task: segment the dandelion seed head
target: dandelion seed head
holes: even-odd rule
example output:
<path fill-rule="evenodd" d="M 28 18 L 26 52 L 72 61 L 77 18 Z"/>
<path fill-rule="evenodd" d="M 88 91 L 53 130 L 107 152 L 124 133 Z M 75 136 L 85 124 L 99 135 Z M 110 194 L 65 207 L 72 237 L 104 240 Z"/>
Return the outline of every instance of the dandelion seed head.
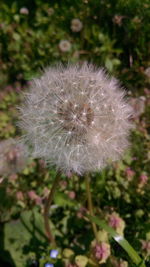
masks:
<path fill-rule="evenodd" d="M 71 30 L 74 32 L 80 32 L 81 31 L 83 27 L 83 23 L 78 19 L 72 19 L 71 24 Z"/>
<path fill-rule="evenodd" d="M 20 12 L 20 14 L 28 15 L 29 14 L 29 10 L 25 7 L 22 7 L 19 12 Z"/>
<path fill-rule="evenodd" d="M 32 149 L 32 157 L 42 158 L 51 165 L 66 173 L 70 172 L 74 172 L 81 175 L 85 172 L 100 170 L 106 166 L 110 161 L 118 160 L 124 151 L 128 146 L 128 136 L 132 125 L 129 119 L 132 113 L 132 109 L 124 98 L 125 94 L 124 90 L 120 88 L 118 81 L 112 77 L 110 77 L 100 68 L 96 68 L 90 64 L 84 63 L 82 66 L 78 65 L 68 65 L 66 68 L 61 65 L 47 68 L 41 78 L 37 78 L 33 80 L 29 90 L 25 97 L 24 103 L 20 109 L 21 116 L 20 126 L 25 133 L 23 138 L 24 142 L 29 144 Z"/>
<path fill-rule="evenodd" d="M 61 52 L 69 52 L 71 49 L 71 43 L 67 40 L 62 40 L 60 41 L 58 46 Z"/>

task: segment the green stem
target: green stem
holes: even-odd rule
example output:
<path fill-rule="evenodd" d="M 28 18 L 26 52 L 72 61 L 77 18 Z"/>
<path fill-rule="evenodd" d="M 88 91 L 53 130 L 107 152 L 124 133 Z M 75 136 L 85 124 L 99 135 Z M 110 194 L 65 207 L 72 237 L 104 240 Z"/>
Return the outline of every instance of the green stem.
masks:
<path fill-rule="evenodd" d="M 85 182 L 86 188 L 87 198 L 88 204 L 89 214 L 92 216 L 94 216 L 93 204 L 92 203 L 92 198 L 90 189 L 89 176 L 87 173 L 85 176 Z M 97 228 L 95 222 L 94 223 L 91 219 L 91 222 L 94 234 L 97 241 L 98 243 L 98 239 Z"/>
<path fill-rule="evenodd" d="M 46 235 L 50 243 L 52 243 L 53 246 L 56 247 L 56 244 L 55 239 L 52 234 L 51 231 L 49 221 L 49 211 L 51 204 L 52 203 L 55 192 L 58 185 L 58 183 L 60 179 L 60 172 L 58 172 L 53 183 L 52 187 L 50 191 L 47 199 L 45 204 L 44 211 L 44 221 L 46 233 Z"/>

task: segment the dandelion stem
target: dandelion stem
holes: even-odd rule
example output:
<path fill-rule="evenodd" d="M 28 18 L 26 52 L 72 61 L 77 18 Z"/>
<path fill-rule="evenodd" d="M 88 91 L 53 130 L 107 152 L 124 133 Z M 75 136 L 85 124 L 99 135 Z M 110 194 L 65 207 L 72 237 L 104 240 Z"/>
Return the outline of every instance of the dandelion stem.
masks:
<path fill-rule="evenodd" d="M 90 188 L 89 179 L 89 175 L 87 174 L 86 173 L 85 177 L 86 191 L 88 204 L 89 214 L 92 216 L 94 216 L 94 212 L 93 208 L 92 199 Z M 94 234 L 97 242 L 98 242 L 98 236 L 96 224 L 91 220 L 91 222 Z"/>
<path fill-rule="evenodd" d="M 60 177 L 60 173 L 59 171 L 56 175 L 56 176 L 51 189 L 48 196 L 47 200 L 45 204 L 44 211 L 44 221 L 46 233 L 48 239 L 50 243 L 52 243 L 53 246 L 56 247 L 56 243 L 55 239 L 52 234 L 51 231 L 49 221 L 49 211 L 56 189 L 57 188 Z"/>

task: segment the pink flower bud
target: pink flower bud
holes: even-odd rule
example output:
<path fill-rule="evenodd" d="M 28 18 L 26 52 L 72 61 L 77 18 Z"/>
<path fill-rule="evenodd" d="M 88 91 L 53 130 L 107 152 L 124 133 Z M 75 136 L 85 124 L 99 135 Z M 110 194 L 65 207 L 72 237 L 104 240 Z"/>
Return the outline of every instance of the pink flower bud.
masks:
<path fill-rule="evenodd" d="M 37 195 L 35 191 L 32 190 L 28 192 L 28 194 L 29 198 L 33 201 L 38 205 L 40 205 L 42 203 L 42 199 Z"/>
<path fill-rule="evenodd" d="M 146 184 L 148 180 L 148 176 L 144 174 L 143 174 L 138 178 L 140 179 L 140 183 L 145 184 Z"/>
<path fill-rule="evenodd" d="M 76 195 L 74 191 L 70 191 L 69 190 L 68 195 L 70 199 L 75 199 Z"/>
<path fill-rule="evenodd" d="M 125 227 L 125 223 L 121 217 L 115 212 L 114 212 L 110 215 L 108 215 L 108 221 L 109 225 L 117 231 L 117 233 L 123 235 L 123 232 Z"/>
<path fill-rule="evenodd" d="M 131 181 L 133 177 L 135 174 L 135 173 L 130 167 L 125 170 L 127 177 L 128 180 Z"/>
<path fill-rule="evenodd" d="M 107 259 L 110 255 L 110 245 L 108 243 L 102 242 L 103 243 L 95 244 L 97 245 L 93 248 L 93 252 L 95 257 L 99 262 L 100 263 L 105 263 Z"/>

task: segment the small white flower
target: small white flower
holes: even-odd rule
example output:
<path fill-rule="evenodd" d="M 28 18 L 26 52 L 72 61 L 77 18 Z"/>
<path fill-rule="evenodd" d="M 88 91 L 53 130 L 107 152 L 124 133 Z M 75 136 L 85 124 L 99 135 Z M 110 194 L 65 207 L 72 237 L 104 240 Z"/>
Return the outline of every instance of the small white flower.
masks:
<path fill-rule="evenodd" d="M 109 78 L 101 68 L 96 69 L 93 65 L 89 65 L 85 62 L 82 66 L 78 65 L 70 65 L 65 68 L 61 65 L 48 68 L 41 77 L 33 80 L 29 91 L 26 95 L 24 104 L 21 109 L 21 119 L 20 126 L 25 131 L 24 142 L 29 143 L 32 148 L 32 157 L 43 158 L 51 165 L 55 166 L 66 173 L 72 171 L 81 175 L 85 172 L 99 170 L 106 166 L 110 160 L 114 161 L 120 158 L 122 154 L 128 145 L 127 137 L 132 126 L 129 120 L 132 112 L 132 109 L 124 98 L 125 94 L 124 90 L 120 88 L 118 81 L 114 77 Z"/>
<path fill-rule="evenodd" d="M 72 19 L 71 24 L 71 30 L 74 32 L 80 32 L 82 30 L 83 26 L 82 22 L 78 19 Z"/>
<path fill-rule="evenodd" d="M 71 49 L 71 43 L 69 41 L 65 40 L 61 40 L 59 44 L 59 49 L 63 52 L 69 52 Z"/>

